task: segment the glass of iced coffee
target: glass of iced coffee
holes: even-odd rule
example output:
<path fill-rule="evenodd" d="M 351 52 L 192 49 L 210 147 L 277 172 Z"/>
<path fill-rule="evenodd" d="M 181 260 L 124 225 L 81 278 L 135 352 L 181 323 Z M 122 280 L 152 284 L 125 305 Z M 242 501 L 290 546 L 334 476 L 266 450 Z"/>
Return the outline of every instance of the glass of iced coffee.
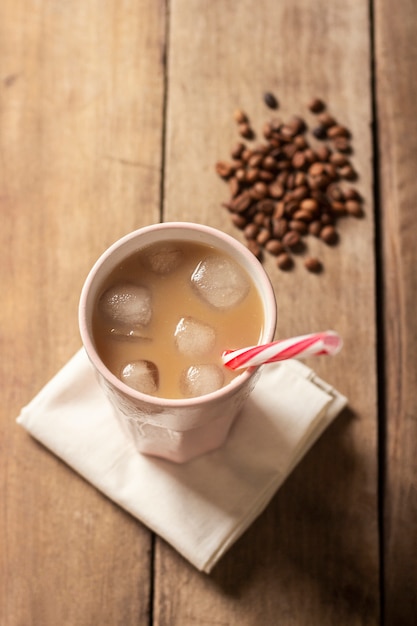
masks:
<path fill-rule="evenodd" d="M 87 353 L 96 371 L 101 385 L 115 409 L 115 415 L 140 452 L 182 463 L 221 446 L 225 441 L 243 403 L 255 385 L 259 372 L 259 367 L 235 373 L 222 365 L 221 356 L 223 351 L 271 341 L 275 333 L 276 304 L 272 286 L 261 264 L 245 247 L 232 237 L 211 227 L 185 222 L 170 222 L 145 227 L 127 235 L 112 245 L 97 261 L 88 275 L 81 294 L 79 313 L 80 332 Z"/>

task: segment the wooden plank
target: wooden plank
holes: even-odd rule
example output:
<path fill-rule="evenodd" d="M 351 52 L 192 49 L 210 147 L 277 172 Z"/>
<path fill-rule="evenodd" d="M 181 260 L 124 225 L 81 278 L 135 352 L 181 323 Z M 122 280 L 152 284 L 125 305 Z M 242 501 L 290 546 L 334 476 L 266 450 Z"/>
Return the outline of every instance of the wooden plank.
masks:
<path fill-rule="evenodd" d="M 1 476 L 0 623 L 5 625 L 109 624 L 146 624 L 149 616 L 151 533 L 109 501 L 28 436 L 14 421 L 20 410 L 80 346 L 77 324 L 77 305 L 81 286 L 94 260 L 115 239 L 133 229 L 159 220 L 163 93 L 163 65 L 165 13 L 153 0 L 130 1 L 40 2 L 5 0 L 0 6 L 0 137 L 1 153 L 0 186 L 2 225 L 0 230 L 2 281 L 1 335 Z"/>
<path fill-rule="evenodd" d="M 231 114 L 237 106 L 246 110 L 257 130 L 270 115 L 261 98 L 266 89 L 274 92 L 281 103 L 277 114 L 286 119 L 292 113 L 305 114 L 307 101 L 314 95 L 326 99 L 330 111 L 352 130 L 355 148 L 352 160 L 360 176 L 358 187 L 365 198 L 366 216 L 360 221 L 350 219 L 340 224 L 341 244 L 331 249 L 310 239 L 307 246 L 322 258 L 326 270 L 320 276 L 309 275 L 298 261 L 293 272 L 280 272 L 269 258 L 265 264 L 276 291 L 279 314 L 277 334 L 282 337 L 332 327 L 341 333 L 345 342 L 344 352 L 334 360 L 309 361 L 318 373 L 348 396 L 350 406 L 303 461 L 258 520 L 221 561 L 210 576 L 198 573 L 162 541 L 157 540 L 154 619 L 156 625 L 237 624 L 377 624 L 379 619 L 376 438 L 377 414 L 375 362 L 375 328 L 372 182 L 369 18 L 366 3 L 348 2 L 245 0 L 239 3 L 219 1 L 201 4 L 178 0 L 172 4 L 170 19 L 166 168 L 164 218 L 203 222 L 241 237 L 219 204 L 228 197 L 225 185 L 213 172 L 215 161 L 226 158 L 237 137 Z"/>
<path fill-rule="evenodd" d="M 380 173 L 380 203 L 382 225 L 384 353 L 385 378 L 383 387 L 385 391 L 386 482 L 384 539 L 385 625 L 413 624 L 417 613 L 417 454 L 417 404 L 416 399 L 417 377 L 415 350 L 417 343 L 417 330 L 415 320 L 415 307 L 417 299 L 417 253 L 415 244 L 417 184 L 415 174 L 417 147 L 417 89 L 414 78 L 417 61 L 417 44 L 416 39 L 417 5 L 402 0 L 394 5 L 387 0 L 375 4 L 376 80 Z"/>

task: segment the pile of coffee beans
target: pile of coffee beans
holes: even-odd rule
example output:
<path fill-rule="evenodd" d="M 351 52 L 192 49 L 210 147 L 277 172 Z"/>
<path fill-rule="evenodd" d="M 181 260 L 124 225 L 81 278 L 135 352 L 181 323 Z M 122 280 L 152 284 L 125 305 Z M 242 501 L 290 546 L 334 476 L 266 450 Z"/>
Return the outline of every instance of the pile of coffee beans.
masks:
<path fill-rule="evenodd" d="M 230 197 L 223 205 L 229 212 L 234 225 L 243 231 L 249 249 L 261 260 L 265 251 L 275 257 L 277 266 L 283 270 L 290 270 L 294 264 L 294 255 L 306 250 L 306 236 L 311 235 L 318 238 L 328 245 L 335 245 L 338 241 L 337 221 L 344 216 L 363 217 L 363 205 L 361 197 L 356 188 L 346 185 L 357 179 L 357 174 L 350 161 L 351 148 L 351 132 L 328 112 L 322 99 L 314 98 L 307 104 L 316 122 L 310 132 L 304 119 L 296 115 L 284 122 L 278 117 L 271 117 L 264 125 L 262 131 L 264 141 L 258 145 L 254 144 L 255 134 L 246 112 L 238 108 L 233 114 L 240 138 L 231 151 L 229 160 L 217 162 L 215 168 L 218 175 L 228 182 Z M 317 258 L 304 255 L 304 266 L 311 272 L 318 273 L 323 269 L 322 262 Z M 274 94 L 267 92 L 263 97 L 265 104 L 271 109 L 278 108 L 278 102 Z M 309 131 L 318 141 L 314 149 L 308 139 Z"/>

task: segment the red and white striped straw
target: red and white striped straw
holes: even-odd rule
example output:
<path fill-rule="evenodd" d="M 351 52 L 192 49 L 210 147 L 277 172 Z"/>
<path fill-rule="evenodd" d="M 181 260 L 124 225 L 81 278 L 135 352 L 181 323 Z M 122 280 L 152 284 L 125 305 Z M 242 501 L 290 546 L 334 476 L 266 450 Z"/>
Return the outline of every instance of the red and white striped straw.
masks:
<path fill-rule="evenodd" d="M 288 359 L 299 358 L 316 355 L 333 355 L 339 352 L 342 346 L 342 339 L 335 331 L 325 331 L 277 341 L 267 344 L 250 347 L 236 350 L 228 350 L 222 353 L 222 358 L 223 364 L 228 368 L 233 370 L 256 366 Z"/>

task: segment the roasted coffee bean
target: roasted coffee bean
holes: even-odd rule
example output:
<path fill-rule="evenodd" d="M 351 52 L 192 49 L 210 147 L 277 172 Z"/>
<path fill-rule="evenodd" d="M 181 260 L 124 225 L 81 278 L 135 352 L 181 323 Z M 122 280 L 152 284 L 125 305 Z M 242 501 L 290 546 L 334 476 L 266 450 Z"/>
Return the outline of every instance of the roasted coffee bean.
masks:
<path fill-rule="evenodd" d="M 277 239 L 273 238 L 271 238 L 266 242 L 265 247 L 265 249 L 271 254 L 275 256 L 279 255 L 280 254 L 285 251 L 283 246 L 281 242 Z"/>
<path fill-rule="evenodd" d="M 246 171 L 246 182 L 250 184 L 252 184 L 259 180 L 260 176 L 260 170 L 257 168 L 248 168 Z"/>
<path fill-rule="evenodd" d="M 261 261 L 263 257 L 262 248 L 255 239 L 249 239 L 246 244 L 248 249 L 253 253 L 255 257 L 259 259 Z"/>
<path fill-rule="evenodd" d="M 338 239 L 337 231 L 335 230 L 334 226 L 330 225 L 323 227 L 320 233 L 320 238 L 326 243 L 330 245 L 332 245 L 336 243 Z"/>
<path fill-rule="evenodd" d="M 216 165 L 217 174 L 229 183 L 229 201 L 221 204 L 230 212 L 232 223 L 242 231 L 248 243 L 248 247 L 260 259 L 263 248 L 277 257 L 277 266 L 289 269 L 293 262 L 292 254 L 302 250 L 304 237 L 309 234 L 318 237 L 330 245 L 337 243 L 338 235 L 335 225 L 339 218 L 346 215 L 361 217 L 363 213 L 362 199 L 356 189 L 344 189 L 344 181 L 354 179 L 357 175 L 347 155 L 351 150 L 349 130 L 328 113 L 323 102 L 314 97 L 309 104 L 309 109 L 317 115 L 317 126 L 311 133 L 318 138 L 328 140 L 314 149 L 309 144 L 305 122 L 301 116 L 293 116 L 284 122 L 278 118 L 272 118 L 265 123 L 263 129 L 263 143 L 250 147 L 240 140 L 230 151 L 231 161 L 219 161 Z M 242 109 L 236 109 L 233 115 L 240 133 L 248 139 L 252 139 L 254 135 L 248 116 Z M 307 257 L 304 262 L 309 271 L 321 271 L 321 263 L 316 258 Z"/>
<path fill-rule="evenodd" d="M 246 123 L 248 120 L 247 114 L 241 109 L 236 109 L 233 114 L 233 117 L 236 122 L 236 123 L 241 124 Z"/>
<path fill-rule="evenodd" d="M 333 116 L 332 116 L 327 112 L 323 112 L 318 115 L 318 120 L 320 124 L 321 125 L 327 128 L 328 128 L 335 125 L 336 121 Z"/>
<path fill-rule="evenodd" d="M 292 159 L 292 166 L 296 169 L 301 169 L 305 166 L 306 162 L 306 158 L 304 152 L 305 151 L 296 151 L 293 156 Z"/>
<path fill-rule="evenodd" d="M 236 196 L 239 192 L 240 188 L 240 184 L 237 178 L 233 177 L 229 179 L 229 188 L 232 198 Z"/>
<path fill-rule="evenodd" d="M 299 202 L 303 200 L 308 196 L 309 192 L 307 185 L 301 185 L 299 186 L 294 188 L 294 189 L 291 193 L 292 200 L 293 199 L 299 201 Z"/>
<path fill-rule="evenodd" d="M 282 237 L 282 242 L 285 247 L 293 248 L 297 246 L 300 242 L 300 235 L 297 231 L 291 230 L 290 230 Z"/>
<path fill-rule="evenodd" d="M 325 139 L 327 135 L 327 131 L 326 126 L 322 125 L 319 125 L 312 130 L 313 136 L 320 140 L 324 140 Z"/>
<path fill-rule="evenodd" d="M 234 168 L 232 164 L 222 161 L 220 161 L 216 163 L 215 168 L 217 174 L 223 178 L 227 178 L 231 176 L 234 172 Z"/>
<path fill-rule="evenodd" d="M 333 142 L 334 147 L 337 151 L 347 153 L 345 152 L 350 152 L 351 149 L 350 144 L 348 138 L 344 137 L 336 137 Z"/>
<path fill-rule="evenodd" d="M 259 227 L 253 222 L 249 224 L 244 228 L 244 236 L 248 239 L 256 239 L 257 236 L 259 232 Z"/>
<path fill-rule="evenodd" d="M 265 200 L 260 200 L 257 204 L 257 209 L 266 215 L 272 215 L 274 212 L 275 208 L 275 204 L 273 200 L 267 199 L 263 199 Z"/>
<path fill-rule="evenodd" d="M 306 222 L 301 220 L 294 219 L 289 221 L 289 228 L 292 230 L 297 232 L 302 235 L 306 234 L 308 231 L 308 227 Z"/>
<path fill-rule="evenodd" d="M 353 167 L 351 165 L 347 164 L 339 169 L 340 176 L 345 179 L 351 181 L 356 179 L 357 178 L 357 174 Z"/>
<path fill-rule="evenodd" d="M 344 198 L 347 200 L 356 200 L 360 201 L 361 197 L 359 193 L 356 189 L 352 188 L 351 188 L 344 190 Z"/>
<path fill-rule="evenodd" d="M 313 218 L 313 214 L 309 211 L 301 209 L 299 209 L 294 213 L 293 217 L 294 219 L 299 221 L 300 220 L 306 223 L 311 222 Z"/>
<path fill-rule="evenodd" d="M 235 213 L 231 215 L 231 220 L 235 227 L 242 230 L 247 226 L 247 221 L 245 217 L 241 214 Z"/>
<path fill-rule="evenodd" d="M 291 256 L 287 253 L 283 252 L 277 255 L 277 266 L 282 270 L 290 270 L 293 265 L 293 260 Z"/>
<path fill-rule="evenodd" d="M 232 211 L 240 213 L 245 211 L 249 208 L 252 203 L 252 199 L 248 192 L 244 192 L 234 198 L 231 203 L 231 209 Z"/>
<path fill-rule="evenodd" d="M 278 199 L 283 197 L 284 193 L 284 189 L 283 185 L 278 182 L 275 182 L 269 185 L 269 195 L 273 198 Z"/>
<path fill-rule="evenodd" d="M 231 154 L 232 158 L 239 159 L 241 156 L 245 148 L 245 145 L 241 142 L 237 142 L 233 148 L 232 147 Z"/>
<path fill-rule="evenodd" d="M 238 125 L 238 129 L 241 136 L 245 138 L 250 139 L 252 138 L 254 134 L 252 129 L 250 125 L 248 123 L 244 122 Z"/>
<path fill-rule="evenodd" d="M 347 128 L 340 125 L 335 124 L 335 125 L 329 127 L 327 131 L 327 136 L 332 139 L 336 138 L 337 137 L 346 137 L 346 138 L 350 137 L 350 134 Z"/>
<path fill-rule="evenodd" d="M 331 204 L 331 210 L 332 214 L 338 217 L 346 215 L 347 210 L 346 209 L 345 203 L 340 201 L 333 201 Z"/>
<path fill-rule="evenodd" d="M 271 237 L 271 234 L 268 228 L 261 228 L 256 238 L 257 243 L 262 246 L 264 246 Z"/>
<path fill-rule="evenodd" d="M 259 169 L 259 176 L 260 180 L 267 182 L 272 182 L 275 178 L 275 174 L 272 172 L 268 170 L 261 169 L 260 171 Z"/>
<path fill-rule="evenodd" d="M 323 161 L 324 162 L 328 161 L 330 156 L 331 152 L 327 145 L 321 145 L 316 148 L 316 154 L 318 158 L 319 161 Z"/>
<path fill-rule="evenodd" d="M 309 224 L 308 231 L 310 234 L 316 237 L 319 237 L 322 229 L 323 228 L 321 223 L 319 220 L 315 220 Z"/>
<path fill-rule="evenodd" d="M 288 123 L 288 126 L 294 131 L 294 135 L 297 135 L 304 131 L 306 127 L 304 119 L 298 116 L 292 116 L 292 117 Z"/>
<path fill-rule="evenodd" d="M 322 271 L 322 265 L 318 258 L 313 257 L 309 257 L 305 259 L 304 264 L 305 268 L 309 271 L 313 273 L 317 273 L 321 271 Z"/>
<path fill-rule="evenodd" d="M 317 213 L 317 212 L 319 208 L 319 204 L 317 200 L 313 198 L 306 198 L 301 201 L 300 205 L 300 209 L 314 214 Z"/>
<path fill-rule="evenodd" d="M 274 219 L 272 223 L 272 233 L 274 237 L 281 240 L 285 235 L 288 231 L 288 223 L 286 219 L 284 218 L 277 218 L 279 219 Z"/>
<path fill-rule="evenodd" d="M 363 210 L 362 206 L 360 202 L 356 200 L 347 200 L 345 204 L 346 210 L 348 214 L 353 216 L 356 217 L 362 217 L 363 215 Z"/>
<path fill-rule="evenodd" d="M 271 92 L 268 92 L 264 93 L 263 99 L 265 103 L 269 108 L 274 109 L 278 107 L 278 102 L 275 96 Z"/>
<path fill-rule="evenodd" d="M 314 98 L 309 101 L 308 106 L 309 110 L 314 113 L 319 113 L 324 110 L 325 106 L 323 101 L 318 98 Z"/>
<path fill-rule="evenodd" d="M 337 167 L 342 167 L 348 164 L 349 162 L 347 157 L 343 154 L 339 152 L 332 152 L 329 157 L 329 161 L 334 165 Z"/>

